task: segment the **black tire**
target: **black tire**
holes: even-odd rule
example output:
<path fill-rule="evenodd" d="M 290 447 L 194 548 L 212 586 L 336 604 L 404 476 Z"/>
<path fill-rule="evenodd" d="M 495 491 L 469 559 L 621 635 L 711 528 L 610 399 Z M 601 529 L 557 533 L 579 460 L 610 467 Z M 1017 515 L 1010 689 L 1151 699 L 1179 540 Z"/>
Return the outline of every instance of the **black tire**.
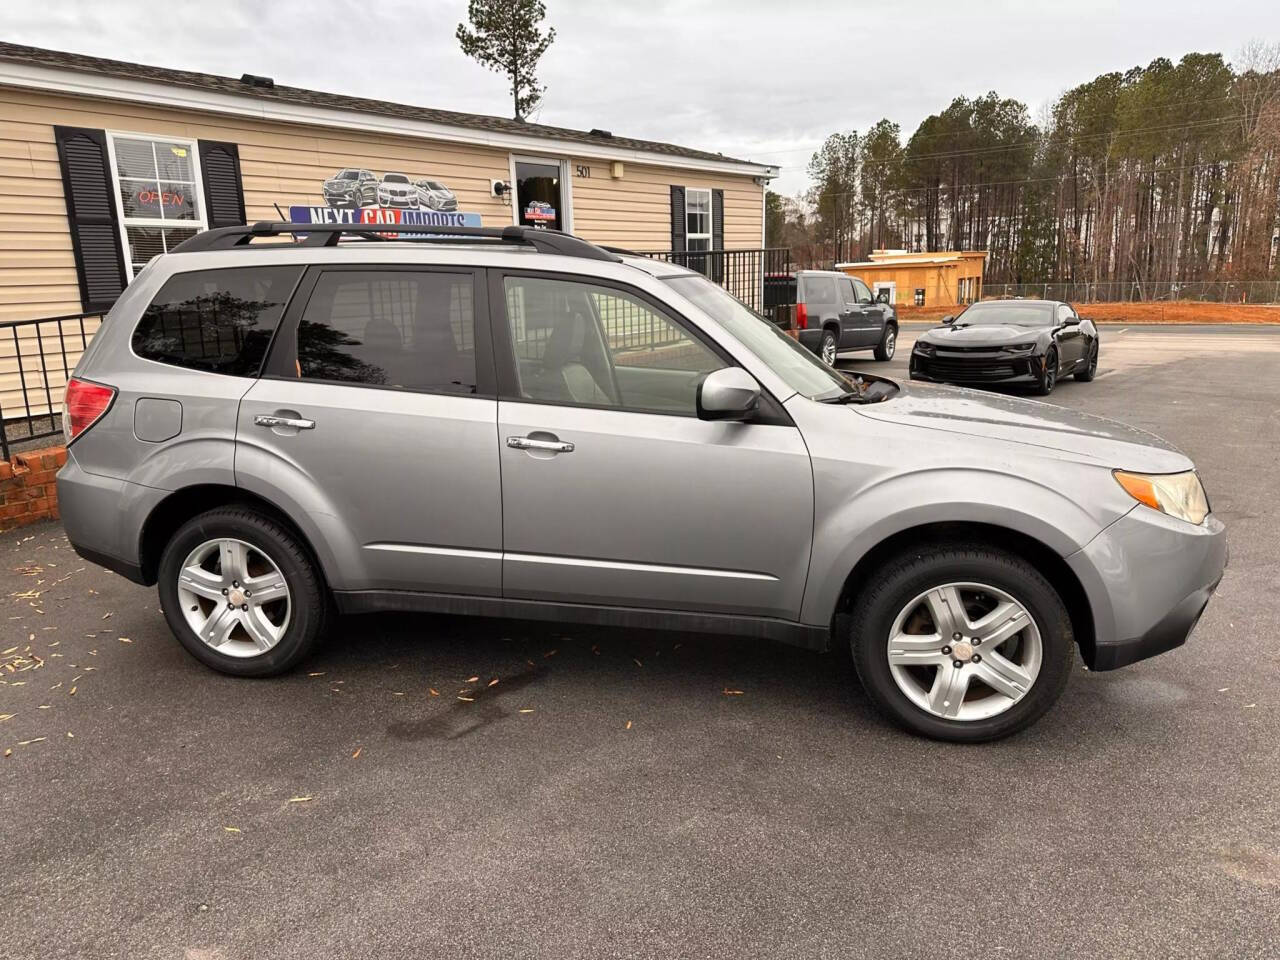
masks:
<path fill-rule="evenodd" d="M 1090 382 L 1095 379 L 1098 363 L 1099 345 L 1095 339 L 1090 349 L 1090 355 L 1086 367 L 1082 370 L 1075 373 L 1074 378 L 1079 382 Z"/>
<path fill-rule="evenodd" d="M 883 362 L 893 360 L 896 350 L 897 327 L 892 324 L 886 324 L 881 340 L 874 352 L 875 360 Z"/>
<path fill-rule="evenodd" d="M 834 366 L 838 351 L 838 337 L 836 331 L 832 328 L 824 328 L 823 335 L 819 347 L 818 357 L 829 365 Z"/>
<path fill-rule="evenodd" d="M 326 629 L 331 616 L 331 596 L 310 553 L 289 530 L 252 508 L 231 506 L 215 509 L 194 517 L 177 530 L 165 548 L 159 564 L 158 587 L 161 606 L 170 629 L 191 655 L 214 670 L 237 677 L 267 677 L 288 671 L 313 652 Z M 290 593 L 290 617 L 284 633 L 272 648 L 257 656 L 236 657 L 223 654 L 204 643 L 184 618 L 178 591 L 178 576 L 184 561 L 202 542 L 225 537 L 240 540 L 271 558 L 283 576 Z"/>
<path fill-rule="evenodd" d="M 1068 680 L 1074 660 L 1074 642 L 1069 617 L 1060 597 L 1035 567 L 1017 555 L 995 547 L 958 543 L 933 545 L 905 552 L 889 560 L 869 579 L 854 604 L 849 622 L 851 650 L 857 673 L 873 704 L 892 721 L 915 733 L 939 740 L 974 743 L 999 739 L 1026 728 L 1046 713 L 1059 698 Z M 919 707 L 897 686 L 889 666 L 888 637 L 899 611 L 926 589 L 955 581 L 976 581 L 1009 593 L 1031 614 L 1040 630 L 1043 654 L 1039 672 L 1027 694 L 1005 711 L 989 718 L 964 721 L 939 717 Z"/>
<path fill-rule="evenodd" d="M 1055 347 L 1050 347 L 1047 352 L 1043 369 L 1035 388 L 1036 395 L 1047 396 L 1052 393 L 1057 382 L 1058 364 L 1058 354 Z"/>

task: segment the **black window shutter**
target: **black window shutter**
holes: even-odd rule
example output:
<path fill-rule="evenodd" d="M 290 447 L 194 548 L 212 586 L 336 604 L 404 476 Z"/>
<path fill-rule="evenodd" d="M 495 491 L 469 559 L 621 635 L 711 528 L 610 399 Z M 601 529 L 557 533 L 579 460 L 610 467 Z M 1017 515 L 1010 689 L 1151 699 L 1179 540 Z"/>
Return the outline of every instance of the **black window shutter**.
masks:
<path fill-rule="evenodd" d="M 715 188 L 712 192 L 712 247 L 716 250 L 724 250 L 724 190 Z"/>
<path fill-rule="evenodd" d="M 685 187 L 672 185 L 670 189 L 671 211 L 671 250 L 676 251 L 685 251 L 687 247 L 687 224 L 685 202 Z"/>
<path fill-rule="evenodd" d="M 106 311 L 122 293 L 127 282 L 105 134 L 103 130 L 55 126 L 54 131 L 63 181 L 64 197 L 71 234 L 82 308 L 86 312 Z"/>
<path fill-rule="evenodd" d="M 200 140 L 198 146 L 209 229 L 246 224 L 246 219 L 242 180 L 237 143 Z"/>

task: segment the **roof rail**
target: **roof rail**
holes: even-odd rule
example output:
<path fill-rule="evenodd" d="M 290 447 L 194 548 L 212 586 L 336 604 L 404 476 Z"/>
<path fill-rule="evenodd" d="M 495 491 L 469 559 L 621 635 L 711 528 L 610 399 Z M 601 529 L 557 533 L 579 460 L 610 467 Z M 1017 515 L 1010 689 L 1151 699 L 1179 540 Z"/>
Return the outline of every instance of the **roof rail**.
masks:
<path fill-rule="evenodd" d="M 538 252 L 572 257 L 619 262 L 619 257 L 601 247 L 562 231 L 513 225 L 502 227 L 468 227 L 415 224 L 360 224 L 304 223 L 262 221 L 252 224 L 224 227 L 200 232 L 185 240 L 170 252 L 174 253 L 232 249 L 252 245 L 255 238 L 305 234 L 304 246 L 336 246 L 342 237 L 349 236 L 370 240 L 386 240 L 390 236 L 417 235 L 424 240 L 459 238 L 532 246 Z"/>

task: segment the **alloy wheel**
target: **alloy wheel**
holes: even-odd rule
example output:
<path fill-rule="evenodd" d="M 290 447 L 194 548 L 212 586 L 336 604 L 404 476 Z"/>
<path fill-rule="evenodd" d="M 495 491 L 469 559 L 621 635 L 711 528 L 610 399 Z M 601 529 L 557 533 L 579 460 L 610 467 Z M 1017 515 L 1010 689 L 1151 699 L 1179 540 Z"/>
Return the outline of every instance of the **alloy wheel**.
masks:
<path fill-rule="evenodd" d="M 277 645 L 289 627 L 292 595 L 278 564 L 259 548 L 238 539 L 220 538 L 205 541 L 190 552 L 179 571 L 177 589 L 183 615 L 191 630 L 207 646 L 226 656 L 242 658 L 262 655 Z"/>
<path fill-rule="evenodd" d="M 986 719 L 1008 711 L 1029 693 L 1039 673 L 1044 654 L 1040 631 L 1026 606 L 1004 590 L 977 582 L 953 582 L 925 590 L 905 605 L 894 620 L 886 646 L 891 675 L 898 688 L 914 705 L 934 716 L 949 720 L 970 721 Z"/>
<path fill-rule="evenodd" d="M 824 335 L 822 346 L 822 360 L 828 365 L 833 366 L 837 358 L 837 344 L 834 336 L 828 335 Z"/>
<path fill-rule="evenodd" d="M 884 352 L 887 358 L 891 360 L 895 354 L 896 346 L 896 335 L 892 329 L 886 332 L 884 344 Z"/>

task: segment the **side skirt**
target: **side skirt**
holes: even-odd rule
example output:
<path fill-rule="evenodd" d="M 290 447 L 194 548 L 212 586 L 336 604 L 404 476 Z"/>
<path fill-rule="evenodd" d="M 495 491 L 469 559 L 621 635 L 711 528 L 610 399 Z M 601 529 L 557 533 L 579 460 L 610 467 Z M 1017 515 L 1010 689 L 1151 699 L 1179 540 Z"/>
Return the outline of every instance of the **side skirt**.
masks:
<path fill-rule="evenodd" d="M 770 640 L 819 651 L 829 650 L 830 633 L 829 629 L 774 618 L 739 616 L 710 613 L 462 595 L 423 593 L 408 591 L 341 591 L 333 593 L 338 607 L 343 615 L 382 612 L 422 612 L 587 624 L 591 625 L 733 635 Z"/>

